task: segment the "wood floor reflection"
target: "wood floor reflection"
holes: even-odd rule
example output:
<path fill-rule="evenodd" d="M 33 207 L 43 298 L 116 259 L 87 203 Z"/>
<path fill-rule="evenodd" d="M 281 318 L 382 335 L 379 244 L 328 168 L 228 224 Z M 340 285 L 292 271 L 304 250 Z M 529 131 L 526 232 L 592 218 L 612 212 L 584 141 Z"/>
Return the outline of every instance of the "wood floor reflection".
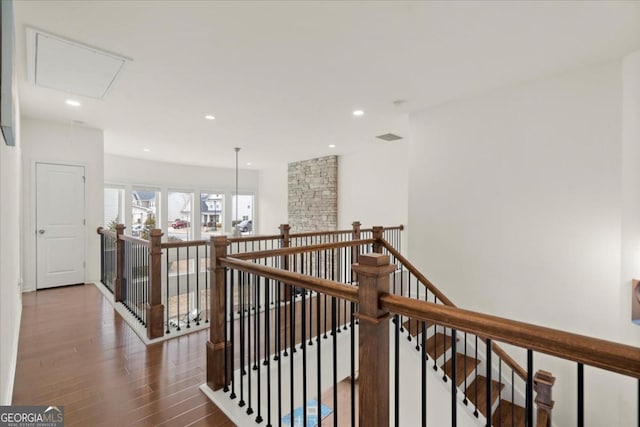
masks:
<path fill-rule="evenodd" d="M 80 285 L 39 291 L 24 294 L 17 365 L 12 404 L 17 405 L 64 405 L 65 426 L 156 426 L 231 426 L 235 425 L 197 388 L 206 381 L 205 346 L 208 331 L 204 330 L 146 347 L 94 285 Z"/>

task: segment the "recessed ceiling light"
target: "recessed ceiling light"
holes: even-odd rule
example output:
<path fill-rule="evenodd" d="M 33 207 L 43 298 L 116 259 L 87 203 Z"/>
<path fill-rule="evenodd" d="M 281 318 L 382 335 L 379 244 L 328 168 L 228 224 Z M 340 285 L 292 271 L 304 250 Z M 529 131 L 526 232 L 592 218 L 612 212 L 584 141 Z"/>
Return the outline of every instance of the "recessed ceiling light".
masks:
<path fill-rule="evenodd" d="M 143 151 L 145 152 L 149 152 L 152 150 L 148 148 L 144 148 Z"/>
<path fill-rule="evenodd" d="M 337 146 L 335 144 L 331 144 L 327 146 L 330 148 L 334 148 Z"/>
<path fill-rule="evenodd" d="M 215 118 L 215 116 L 211 115 L 207 115 L 206 114 L 205 119 L 210 120 L 214 120 Z"/>
<path fill-rule="evenodd" d="M 78 101 L 70 99 L 67 99 L 65 102 L 66 104 L 70 106 L 77 107 L 81 106 L 81 103 Z"/>
<path fill-rule="evenodd" d="M 246 164 L 247 166 L 251 166 L 253 164 L 251 162 L 247 162 Z"/>
<path fill-rule="evenodd" d="M 364 111 L 362 110 L 354 110 L 352 114 L 357 117 L 363 116 L 364 115 Z"/>

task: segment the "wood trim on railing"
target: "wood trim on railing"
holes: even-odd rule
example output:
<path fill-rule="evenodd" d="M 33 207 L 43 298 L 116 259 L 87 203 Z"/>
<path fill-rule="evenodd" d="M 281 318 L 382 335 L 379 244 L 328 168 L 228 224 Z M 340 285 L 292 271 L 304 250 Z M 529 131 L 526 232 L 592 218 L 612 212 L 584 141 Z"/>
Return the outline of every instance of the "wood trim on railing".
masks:
<path fill-rule="evenodd" d="M 118 232 L 107 229 L 106 229 L 103 227 L 98 227 L 97 230 L 97 234 L 99 234 L 107 236 L 114 238 L 116 238 Z"/>
<path fill-rule="evenodd" d="M 150 247 L 150 242 L 147 240 L 136 237 L 130 236 L 123 234 L 119 236 L 119 240 L 132 242 L 133 243 L 143 246 Z"/>
<path fill-rule="evenodd" d="M 377 242 L 373 239 L 364 239 L 360 240 L 353 240 L 341 242 L 319 244 L 296 247 L 283 248 L 263 251 L 248 252 L 237 254 L 231 254 L 228 256 L 236 259 L 247 260 L 259 259 L 280 256 L 303 253 L 312 252 L 349 247 L 371 244 Z"/>
<path fill-rule="evenodd" d="M 431 292 L 445 305 L 453 307 L 457 306 L 450 300 L 434 285 L 408 260 L 388 242 L 384 239 L 381 240 L 383 246 L 402 264 L 406 267 L 408 271 Z M 527 379 L 527 371 L 522 367 L 505 351 L 496 343 L 492 343 L 492 349 L 519 377 L 525 380 Z"/>
<path fill-rule="evenodd" d="M 387 294 L 380 297 L 380 307 L 394 313 L 410 317 L 417 320 L 434 322 L 441 325 L 473 333 L 478 335 L 568 360 L 592 366 L 636 378 L 640 378 L 640 348 L 526 323 L 443 305 Z"/>
<path fill-rule="evenodd" d="M 279 240 L 281 237 L 281 235 L 257 235 L 255 236 L 232 237 L 228 237 L 228 241 L 232 243 L 243 242 L 248 242 L 264 240 Z"/>
<path fill-rule="evenodd" d="M 229 257 L 219 259 L 221 266 L 232 268 L 242 271 L 259 275 L 291 285 L 319 292 L 351 302 L 358 302 L 358 287 L 347 285 L 337 282 L 308 276 L 262 265 L 251 262 Z"/>
<path fill-rule="evenodd" d="M 207 245 L 211 242 L 210 241 L 201 239 L 202 240 L 179 241 L 166 242 L 162 242 L 161 247 L 164 249 L 191 247 Z"/>
<path fill-rule="evenodd" d="M 448 306 L 456 307 L 456 305 L 450 300 L 434 285 L 407 259 L 386 240 L 382 239 L 381 243 L 400 263 L 406 267 L 409 272 L 413 275 L 433 294 L 444 304 Z"/>

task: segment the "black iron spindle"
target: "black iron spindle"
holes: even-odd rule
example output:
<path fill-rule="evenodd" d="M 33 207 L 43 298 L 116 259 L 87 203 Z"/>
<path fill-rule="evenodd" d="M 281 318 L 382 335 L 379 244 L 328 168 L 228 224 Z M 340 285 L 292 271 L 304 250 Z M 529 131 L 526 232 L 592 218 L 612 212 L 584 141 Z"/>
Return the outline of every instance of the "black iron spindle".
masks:
<path fill-rule="evenodd" d="M 491 427 L 492 423 L 492 350 L 491 339 L 487 338 L 485 342 L 486 346 L 486 414 L 486 426 Z"/>
<path fill-rule="evenodd" d="M 533 354 L 532 350 L 528 349 L 527 352 L 527 372 L 526 395 L 526 427 L 533 427 Z"/>
<path fill-rule="evenodd" d="M 457 373 L 456 340 L 456 330 L 452 328 L 451 331 L 451 369 L 452 373 L 451 382 L 451 404 L 452 426 L 457 426 L 457 383 L 456 379 Z"/>
<path fill-rule="evenodd" d="M 577 411 L 578 411 L 577 415 L 578 423 L 577 423 L 579 427 L 584 427 L 584 366 L 582 363 L 578 363 L 578 371 L 577 386 L 578 390 L 577 403 Z"/>

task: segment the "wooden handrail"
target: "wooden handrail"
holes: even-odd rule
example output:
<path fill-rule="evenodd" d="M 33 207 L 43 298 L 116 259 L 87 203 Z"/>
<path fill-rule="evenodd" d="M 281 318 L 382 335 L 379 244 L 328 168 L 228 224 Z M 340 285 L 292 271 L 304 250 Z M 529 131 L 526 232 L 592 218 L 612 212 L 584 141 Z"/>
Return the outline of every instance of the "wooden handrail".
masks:
<path fill-rule="evenodd" d="M 254 235 L 254 236 L 232 237 L 228 237 L 228 240 L 233 243 L 240 242 L 247 242 L 265 240 L 275 240 L 280 239 L 281 235 Z"/>
<path fill-rule="evenodd" d="M 456 307 L 454 303 L 450 300 L 434 285 L 407 259 L 397 250 L 384 239 L 382 239 L 381 243 L 400 263 L 406 267 L 409 272 L 413 275 L 432 293 L 444 304 L 448 306 Z"/>
<path fill-rule="evenodd" d="M 107 236 L 114 238 L 116 238 L 117 234 L 116 231 L 111 231 L 113 230 L 106 229 L 103 227 L 98 227 L 97 230 L 97 234 L 99 234 Z"/>
<path fill-rule="evenodd" d="M 475 334 L 571 361 L 588 365 L 640 379 L 640 348 L 563 331 L 476 312 L 390 294 L 380 297 L 380 307 L 391 312 L 423 321 L 428 321 Z"/>
<path fill-rule="evenodd" d="M 303 288 L 315 291 L 352 302 L 358 302 L 358 288 L 353 286 L 343 284 L 339 282 L 316 278 L 297 273 L 287 271 L 277 268 L 270 267 L 234 258 L 227 257 L 219 259 L 220 265 L 242 271 L 259 275 L 294 286 Z"/>
<path fill-rule="evenodd" d="M 202 239 L 200 240 L 181 241 L 163 242 L 161 243 L 161 247 L 164 249 L 191 247 L 206 245 L 209 245 L 210 241 Z"/>
<path fill-rule="evenodd" d="M 409 272 L 413 275 L 446 306 L 456 307 L 454 303 L 450 300 L 431 282 L 408 260 L 398 251 L 384 239 L 382 239 L 382 244 L 400 263 L 406 267 Z M 527 371 L 521 366 L 503 349 L 497 343 L 492 343 L 492 350 L 521 378 L 525 380 L 527 379 Z"/>
<path fill-rule="evenodd" d="M 228 256 L 238 259 L 246 260 L 267 258 L 271 257 L 295 254 L 311 252 L 316 252 L 326 250 L 357 246 L 376 243 L 374 239 L 363 239 L 359 240 L 353 240 L 340 242 L 319 244 L 315 245 L 309 245 L 297 247 L 292 247 L 261 251 L 249 252 L 235 254 L 231 254 Z"/>
<path fill-rule="evenodd" d="M 150 247 L 150 242 L 147 240 L 136 237 L 130 236 L 124 234 L 120 234 L 122 235 L 119 235 L 119 240 L 126 241 L 127 241 L 138 244 L 142 246 Z"/>

